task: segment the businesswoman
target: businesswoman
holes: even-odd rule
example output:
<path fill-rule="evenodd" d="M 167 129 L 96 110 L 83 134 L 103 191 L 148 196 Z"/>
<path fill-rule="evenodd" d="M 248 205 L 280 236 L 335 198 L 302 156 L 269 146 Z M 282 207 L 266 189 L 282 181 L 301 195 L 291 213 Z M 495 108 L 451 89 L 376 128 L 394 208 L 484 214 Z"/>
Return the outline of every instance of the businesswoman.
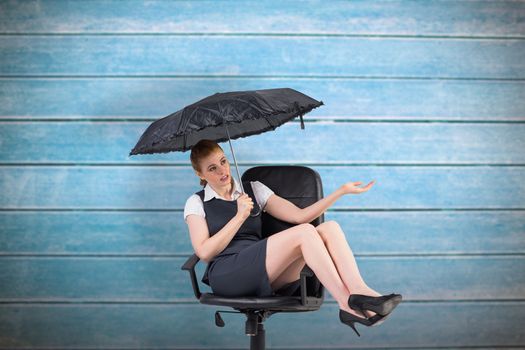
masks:
<path fill-rule="evenodd" d="M 190 158 L 193 169 L 204 189 L 192 195 L 187 199 L 184 211 L 184 217 L 189 229 L 192 245 L 197 256 L 208 264 L 202 281 L 210 286 L 215 294 L 229 297 L 246 296 L 267 296 L 293 293 L 298 286 L 300 273 L 306 263 L 312 269 L 317 277 L 338 303 L 340 321 L 350 326 L 359 335 L 353 323 L 358 322 L 367 326 L 374 326 L 383 322 L 402 299 L 401 294 L 382 295 L 367 285 L 361 276 L 351 249 L 339 224 L 333 220 L 314 226 L 309 223 L 322 214 L 340 197 L 346 194 L 357 194 L 368 191 L 373 186 L 374 180 L 362 188 L 357 186 L 362 182 L 348 182 L 339 187 L 336 191 L 307 207 L 301 209 L 289 201 L 277 195 L 260 181 L 247 181 L 242 194 L 240 184 L 231 176 L 230 165 L 222 149 L 215 141 L 201 140 L 192 148 Z M 250 213 L 255 201 L 266 212 L 276 218 L 297 225 L 261 239 L 261 216 L 251 217 Z"/>

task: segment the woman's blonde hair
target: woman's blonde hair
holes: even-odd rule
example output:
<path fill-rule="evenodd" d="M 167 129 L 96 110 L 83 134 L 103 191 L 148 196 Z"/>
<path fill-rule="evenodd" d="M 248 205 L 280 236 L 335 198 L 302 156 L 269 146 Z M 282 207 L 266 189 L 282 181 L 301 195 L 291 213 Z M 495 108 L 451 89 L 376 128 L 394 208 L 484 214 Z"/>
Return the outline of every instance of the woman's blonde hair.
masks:
<path fill-rule="evenodd" d="M 215 141 L 204 139 L 202 139 L 194 145 L 191 149 L 190 158 L 193 169 L 201 173 L 200 166 L 200 162 L 202 159 L 219 150 L 224 151 Z M 200 183 L 201 186 L 206 186 L 207 181 L 201 178 Z"/>

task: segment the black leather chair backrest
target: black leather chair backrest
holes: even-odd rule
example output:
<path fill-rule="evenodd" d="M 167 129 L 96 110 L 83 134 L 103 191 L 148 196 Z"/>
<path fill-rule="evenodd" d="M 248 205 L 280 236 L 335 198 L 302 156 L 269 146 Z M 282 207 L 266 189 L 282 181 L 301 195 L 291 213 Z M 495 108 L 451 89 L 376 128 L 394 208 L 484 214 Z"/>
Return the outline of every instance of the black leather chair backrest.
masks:
<path fill-rule="evenodd" d="M 241 177 L 241 181 L 259 181 L 267 186 L 278 195 L 288 200 L 301 208 L 308 206 L 323 198 L 322 182 L 320 176 L 317 171 L 305 166 L 289 165 L 271 165 L 269 166 L 257 166 L 247 169 Z M 262 232 L 263 238 L 275 233 L 294 226 L 294 224 L 288 223 L 273 217 L 265 212 L 262 212 Z M 324 214 L 323 214 L 311 222 L 315 227 L 324 221 Z"/>

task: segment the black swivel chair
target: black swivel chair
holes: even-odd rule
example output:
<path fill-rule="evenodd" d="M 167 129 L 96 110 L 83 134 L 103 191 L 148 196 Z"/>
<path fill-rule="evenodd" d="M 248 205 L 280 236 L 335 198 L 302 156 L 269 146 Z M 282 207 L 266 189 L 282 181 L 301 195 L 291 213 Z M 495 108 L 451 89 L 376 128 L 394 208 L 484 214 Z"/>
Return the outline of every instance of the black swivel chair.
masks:
<path fill-rule="evenodd" d="M 201 304 L 228 306 L 239 311 L 221 311 L 219 312 L 244 313 L 247 318 L 245 329 L 245 334 L 251 336 L 250 343 L 250 349 L 265 349 L 265 332 L 263 324 L 264 320 L 274 313 L 281 312 L 299 312 L 314 311 L 319 309 L 324 299 L 324 288 L 310 268 L 306 264 L 300 274 L 300 288 L 290 295 L 278 295 L 270 297 L 244 297 L 236 298 L 224 297 L 210 293 L 200 293 L 194 266 L 201 259 L 194 253 L 182 266 L 182 270 L 187 270 L 190 274 L 191 281 L 195 296 Z M 241 181 L 260 181 L 271 189 L 278 195 L 292 202 L 299 207 L 303 208 L 317 201 L 323 197 L 322 182 L 319 174 L 313 169 L 303 166 L 289 166 L 258 166 L 248 169 L 241 177 Z M 263 238 L 293 226 L 294 225 L 275 218 L 265 212 L 261 212 Z M 215 316 L 215 322 L 218 327 L 224 327 L 224 322 L 217 310 Z M 324 221 L 324 213 L 310 223 L 316 226 Z"/>

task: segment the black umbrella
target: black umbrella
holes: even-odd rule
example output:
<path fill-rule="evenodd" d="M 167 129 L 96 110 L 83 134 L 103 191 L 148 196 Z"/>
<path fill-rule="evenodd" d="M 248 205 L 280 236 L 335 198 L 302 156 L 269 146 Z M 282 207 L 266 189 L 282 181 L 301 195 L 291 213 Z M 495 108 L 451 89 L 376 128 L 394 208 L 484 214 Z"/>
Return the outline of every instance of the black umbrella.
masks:
<path fill-rule="evenodd" d="M 303 115 L 315 108 L 324 104 L 296 90 L 289 88 L 269 89 L 216 93 L 187 106 L 176 112 L 155 121 L 149 125 L 129 155 L 159 153 L 190 150 L 199 140 L 206 139 L 222 142 L 228 140 L 243 193 L 244 191 L 230 139 L 250 136 L 274 129 L 297 116 L 301 117 L 301 129 L 304 129 Z"/>

